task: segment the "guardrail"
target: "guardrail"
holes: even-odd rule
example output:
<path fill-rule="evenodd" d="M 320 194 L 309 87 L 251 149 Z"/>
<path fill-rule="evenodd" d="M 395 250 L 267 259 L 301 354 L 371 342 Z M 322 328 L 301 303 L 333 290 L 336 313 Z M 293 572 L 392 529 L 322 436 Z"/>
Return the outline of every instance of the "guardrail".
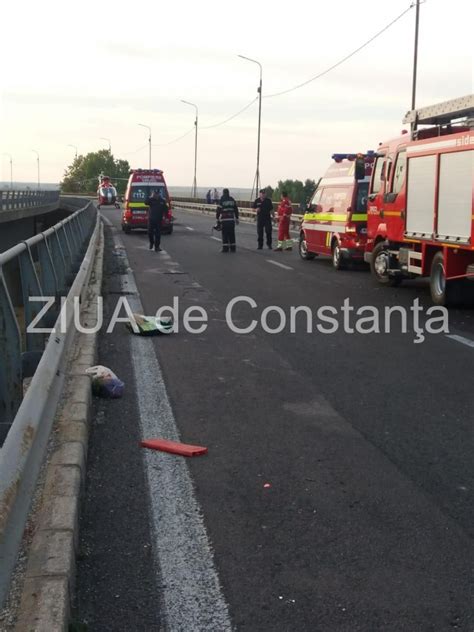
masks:
<path fill-rule="evenodd" d="M 0 606 L 5 598 L 41 464 L 43 459 L 65 376 L 66 355 L 73 336 L 73 309 L 74 297 L 82 297 L 87 287 L 94 257 L 100 220 L 92 202 L 55 226 L 0 254 L 0 348 L 2 356 L 0 367 L 0 421 L 11 425 L 0 453 Z M 55 328 L 44 343 L 47 334 L 28 334 L 27 325 L 38 315 L 43 304 L 29 301 L 30 296 L 51 297 L 54 305 L 38 326 Z M 23 378 L 33 375 L 27 391 L 23 398 Z M 14 283 L 19 280 L 20 292 Z"/>
<path fill-rule="evenodd" d="M 172 199 L 172 207 L 181 208 L 188 210 L 201 211 L 199 212 L 215 215 L 216 211 L 216 204 L 211 204 L 187 201 L 191 198 L 175 198 Z M 248 206 L 240 206 L 244 203 L 238 201 L 237 203 L 239 208 L 239 217 L 248 218 L 254 220 L 256 219 L 256 211 L 251 208 L 251 204 L 249 201 Z M 293 213 L 290 222 L 290 226 L 294 229 L 299 229 L 303 216 L 299 214 Z M 276 214 L 276 208 L 275 210 L 275 216 Z"/>
<path fill-rule="evenodd" d="M 4 210 L 17 210 L 44 206 L 59 203 L 60 194 L 59 190 L 2 190 L 0 193 L 0 212 Z"/>

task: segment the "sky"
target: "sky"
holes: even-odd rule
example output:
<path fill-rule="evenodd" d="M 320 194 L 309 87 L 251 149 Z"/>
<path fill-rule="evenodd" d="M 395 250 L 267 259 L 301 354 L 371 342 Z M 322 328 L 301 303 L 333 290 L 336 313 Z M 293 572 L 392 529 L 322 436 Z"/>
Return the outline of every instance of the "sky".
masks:
<path fill-rule="evenodd" d="M 372 43 L 327 75 L 293 92 L 276 97 L 268 96 L 296 85 L 325 70 L 356 49 L 410 6 L 411 0 L 336 0 L 316 3 L 303 0 L 264 2 L 249 0 L 227 3 L 212 0 L 161 2 L 146 0 L 134 4 L 123 0 L 71 3 L 53 0 L 7 4 L 2 7 L 3 25 L 0 41 L 0 180 L 9 181 L 11 154 L 14 182 L 36 181 L 38 151 L 41 182 L 58 182 L 74 158 L 76 145 L 80 155 L 108 147 L 109 138 L 114 157 L 128 160 L 132 167 L 148 167 L 148 131 L 139 123 L 152 127 L 152 167 L 163 169 L 169 186 L 192 186 L 194 164 L 194 109 L 180 102 L 183 98 L 199 107 L 197 186 L 252 187 L 256 166 L 258 102 L 227 124 L 205 129 L 230 117 L 257 96 L 259 66 L 239 58 L 239 54 L 258 60 L 263 66 L 263 91 L 260 172 L 263 185 L 274 185 L 281 179 L 317 179 L 324 173 L 334 152 L 357 152 L 375 148 L 383 140 L 397 135 L 405 126 L 401 122 L 411 103 L 415 9 L 411 10 Z M 424 0 L 420 13 L 417 107 L 473 93 L 472 39 L 469 30 L 473 15 L 472 3 L 466 0 Z"/>

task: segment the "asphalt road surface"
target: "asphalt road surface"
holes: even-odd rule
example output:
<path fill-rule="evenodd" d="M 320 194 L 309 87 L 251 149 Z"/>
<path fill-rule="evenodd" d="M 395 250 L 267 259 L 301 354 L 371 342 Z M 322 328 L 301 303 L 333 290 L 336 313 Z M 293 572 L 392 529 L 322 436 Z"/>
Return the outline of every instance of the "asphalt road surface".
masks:
<path fill-rule="evenodd" d="M 179 302 L 179 332 L 150 339 L 132 335 L 122 323 L 100 337 L 100 363 L 110 367 L 127 383 L 123 400 L 96 400 L 92 423 L 85 497 L 82 509 L 75 618 L 93 632 L 166 630 L 176 632 L 241 630 L 255 632 L 422 631 L 474 630 L 472 598 L 473 524 L 473 422 L 474 310 L 452 310 L 447 334 L 425 332 L 430 300 L 426 282 L 409 283 L 396 289 L 375 285 L 365 267 L 336 272 L 324 257 L 306 263 L 294 252 L 256 251 L 255 225 L 241 223 L 237 230 L 238 252 L 222 255 L 211 217 L 179 210 L 173 236 L 162 236 L 163 253 L 150 252 L 145 232 L 121 233 L 119 210 L 101 210 L 107 221 L 104 300 L 107 325 L 120 297 L 129 299 L 131 310 L 154 314 L 159 307 Z M 408 332 L 401 332 L 401 317 L 393 316 L 390 333 L 344 332 L 342 306 L 346 298 L 355 310 L 368 305 L 379 311 L 382 331 L 385 305 L 408 309 Z M 208 455 L 188 459 L 139 448 L 139 439 L 163 437 L 208 447 Z M 265 333 L 260 317 L 267 306 L 279 306 L 289 322 L 279 334 Z M 185 330 L 182 320 L 186 308 L 200 305 L 208 319 L 207 329 L 196 335 Z M 226 306 L 237 296 L 250 297 L 257 307 L 242 301 L 232 310 L 232 326 L 246 329 L 254 318 L 257 326 L 248 334 L 233 333 L 226 321 Z M 314 332 L 307 333 L 307 313 L 298 312 L 294 334 L 290 332 L 290 307 L 307 306 L 313 315 Z M 339 328 L 333 333 L 321 333 L 336 326 L 316 317 L 321 306 L 331 306 Z M 409 309 L 417 298 L 422 309 L 417 336 Z M 277 328 L 282 314 L 269 313 L 267 326 Z M 351 311 L 348 325 L 355 329 L 355 314 Z"/>

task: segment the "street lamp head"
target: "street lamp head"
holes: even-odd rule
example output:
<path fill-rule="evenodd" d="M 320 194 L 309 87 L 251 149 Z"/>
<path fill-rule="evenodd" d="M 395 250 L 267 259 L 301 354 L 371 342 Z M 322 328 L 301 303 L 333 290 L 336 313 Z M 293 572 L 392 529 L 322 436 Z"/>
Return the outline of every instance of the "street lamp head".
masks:
<path fill-rule="evenodd" d="M 109 147 L 109 151 L 111 151 L 111 140 L 108 138 L 104 137 L 100 137 L 101 140 L 104 140 L 108 142 Z"/>

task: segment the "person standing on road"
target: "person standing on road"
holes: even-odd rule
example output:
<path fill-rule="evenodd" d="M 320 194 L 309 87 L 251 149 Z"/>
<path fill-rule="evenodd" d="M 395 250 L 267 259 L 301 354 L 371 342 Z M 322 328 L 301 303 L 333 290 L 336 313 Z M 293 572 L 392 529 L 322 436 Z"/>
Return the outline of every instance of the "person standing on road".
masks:
<path fill-rule="evenodd" d="M 286 191 L 282 191 L 281 200 L 278 210 L 278 217 L 279 221 L 278 230 L 278 247 L 274 250 L 278 251 L 287 250 L 292 251 L 292 238 L 291 240 L 289 231 L 290 227 L 290 220 L 292 212 L 292 204 Z"/>
<path fill-rule="evenodd" d="M 265 189 L 261 189 L 259 197 L 253 202 L 253 207 L 256 211 L 257 229 L 258 249 L 263 249 L 264 231 L 265 231 L 267 247 L 270 249 L 272 248 L 272 221 L 274 217 L 273 205 L 271 200 L 267 197 Z"/>
<path fill-rule="evenodd" d="M 155 249 L 155 252 L 161 251 L 160 245 L 161 237 L 161 228 L 163 217 L 169 210 L 166 202 L 160 194 L 158 190 L 154 190 L 151 196 L 146 199 L 145 204 L 149 206 L 148 219 L 148 233 L 150 245 L 150 250 Z"/>
<path fill-rule="evenodd" d="M 222 252 L 236 252 L 235 225 L 239 223 L 239 213 L 237 204 L 234 198 L 230 196 L 229 189 L 223 189 L 223 194 L 218 204 L 216 215 L 216 219 L 222 224 Z"/>
<path fill-rule="evenodd" d="M 213 199 L 215 204 L 219 203 L 219 193 L 217 189 L 215 188 L 214 187 L 213 195 Z"/>

